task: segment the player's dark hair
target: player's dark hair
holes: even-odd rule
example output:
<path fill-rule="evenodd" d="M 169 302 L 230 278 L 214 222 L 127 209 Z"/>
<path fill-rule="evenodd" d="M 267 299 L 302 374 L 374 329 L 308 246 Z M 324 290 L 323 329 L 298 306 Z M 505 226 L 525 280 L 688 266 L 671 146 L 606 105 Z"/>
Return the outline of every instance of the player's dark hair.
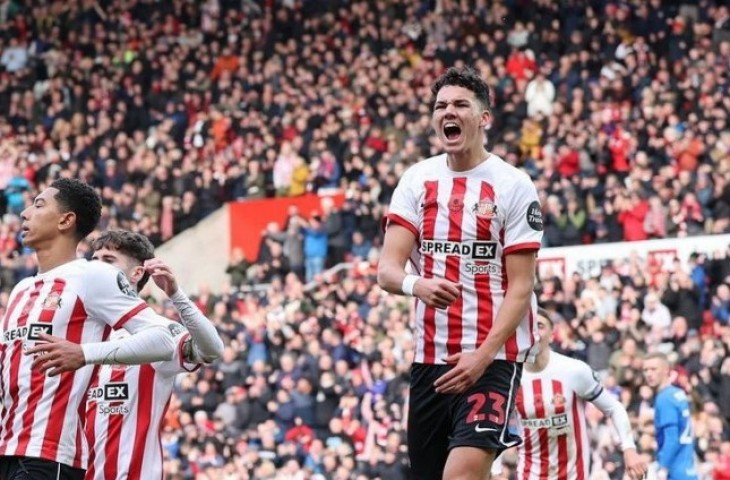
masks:
<path fill-rule="evenodd" d="M 154 246 L 147 237 L 141 234 L 125 230 L 111 230 L 103 233 L 96 238 L 91 244 L 91 248 L 95 252 L 103 248 L 119 252 L 138 261 L 142 265 L 147 260 L 154 258 Z M 150 277 L 149 273 L 145 271 L 136 288 L 140 291 L 145 286 Z"/>
<path fill-rule="evenodd" d="M 62 178 L 55 181 L 49 186 L 58 190 L 55 196 L 56 201 L 64 212 L 74 212 L 76 219 L 76 235 L 79 240 L 86 238 L 97 226 L 100 220 L 102 207 L 101 198 L 91 186 L 77 179 Z"/>
<path fill-rule="evenodd" d="M 446 86 L 457 86 L 465 88 L 473 92 L 484 109 L 491 110 L 490 90 L 487 84 L 475 69 L 467 66 L 461 69 L 454 67 L 450 68 L 435 81 L 431 88 L 434 99 L 442 88 Z"/>
<path fill-rule="evenodd" d="M 549 323 L 551 327 L 554 325 L 551 315 L 547 310 L 539 306 L 537 312 L 538 316 L 544 317 Z"/>

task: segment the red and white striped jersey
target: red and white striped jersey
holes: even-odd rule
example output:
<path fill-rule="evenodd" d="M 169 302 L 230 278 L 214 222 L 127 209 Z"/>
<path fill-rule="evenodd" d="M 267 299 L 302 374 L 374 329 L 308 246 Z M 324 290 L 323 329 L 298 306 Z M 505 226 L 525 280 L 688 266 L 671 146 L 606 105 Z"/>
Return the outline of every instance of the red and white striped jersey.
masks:
<path fill-rule="evenodd" d="M 181 331 L 176 337 L 177 347 L 172 360 L 145 365 L 103 365 L 89 390 L 86 414 L 86 432 L 90 448 L 88 468 L 85 479 L 90 480 L 161 480 L 163 473 L 163 455 L 161 443 L 162 424 L 173 390 L 175 377 L 178 373 L 194 371 L 199 365 L 184 362 L 184 345 L 191 335 L 179 324 Z"/>
<path fill-rule="evenodd" d="M 589 464 L 589 445 L 585 419 L 585 403 L 596 399 L 603 389 L 591 368 L 583 362 L 551 351 L 547 367 L 542 372 L 531 372 L 524 368 L 520 387 L 516 400 L 516 410 L 522 430 L 523 444 L 518 447 L 518 465 L 517 472 L 519 480 L 547 479 L 566 480 L 588 480 Z"/>
<path fill-rule="evenodd" d="M 107 339 L 113 327 L 117 328 L 141 321 L 152 324 L 160 319 L 130 288 L 126 278 L 119 270 L 102 262 L 90 262 L 80 259 L 19 282 L 11 293 L 6 313 L 2 322 L 2 342 L 0 346 L 0 397 L 2 401 L 2 411 L 0 415 L 0 455 L 37 457 L 79 468 L 86 468 L 88 450 L 84 432 L 85 405 L 87 393 L 95 368 L 91 366 L 52 377 L 31 368 L 33 357 L 24 355 L 25 349 L 33 346 L 41 333 L 48 333 L 76 343 L 99 342 Z"/>
<path fill-rule="evenodd" d="M 408 169 L 401 179 L 394 193 L 387 218 L 389 225 L 398 224 L 412 231 L 419 243 L 411 258 L 414 268 L 425 278 L 439 277 L 462 284 L 462 294 L 447 310 L 438 310 L 416 301 L 416 328 L 417 342 L 415 362 L 429 364 L 444 363 L 444 358 L 454 353 L 473 351 L 484 341 L 493 325 L 508 286 L 504 256 L 516 251 L 540 249 L 542 235 L 542 214 L 535 186 L 526 174 L 494 155 L 468 172 L 453 172 L 447 165 L 446 154 L 422 160 Z M 534 357 L 534 346 L 538 336 L 535 324 L 537 304 L 533 294 L 531 306 L 517 330 L 498 353 L 497 359 L 522 362 Z"/>

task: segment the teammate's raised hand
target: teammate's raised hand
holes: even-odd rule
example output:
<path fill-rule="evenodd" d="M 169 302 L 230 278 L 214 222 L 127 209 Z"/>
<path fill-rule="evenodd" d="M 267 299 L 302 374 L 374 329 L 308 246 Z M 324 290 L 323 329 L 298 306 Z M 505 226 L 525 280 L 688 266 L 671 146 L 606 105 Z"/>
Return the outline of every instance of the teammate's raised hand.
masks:
<path fill-rule="evenodd" d="M 178 284 L 169 266 L 159 258 L 153 258 L 145 261 L 144 266 L 145 270 L 150 274 L 152 279 L 157 286 L 165 292 L 168 297 L 170 297 L 176 293 L 178 289 Z"/>
<path fill-rule="evenodd" d="M 414 295 L 429 306 L 439 309 L 445 309 L 451 305 L 461 294 L 461 285 L 442 278 L 421 278 L 415 284 L 413 290 Z"/>

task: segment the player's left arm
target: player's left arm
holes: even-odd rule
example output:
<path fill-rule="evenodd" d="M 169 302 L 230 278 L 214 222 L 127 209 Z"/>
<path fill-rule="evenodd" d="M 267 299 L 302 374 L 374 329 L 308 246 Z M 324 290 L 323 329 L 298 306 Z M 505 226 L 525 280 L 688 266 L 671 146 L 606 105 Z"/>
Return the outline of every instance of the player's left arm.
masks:
<path fill-rule="evenodd" d="M 637 452 L 630 421 L 627 411 L 614 395 L 605 390 L 595 374 L 588 365 L 582 365 L 576 379 L 578 383 L 578 395 L 585 400 L 591 402 L 608 417 L 610 418 L 619 437 L 623 454 L 626 471 L 634 479 L 641 478 L 646 474 L 648 466 Z"/>
<path fill-rule="evenodd" d="M 529 309 L 535 285 L 536 254 L 541 245 L 543 228 L 541 208 L 536 189 L 530 178 L 525 175 L 519 178 L 510 190 L 510 195 L 505 198 L 504 237 L 503 248 L 507 286 L 504 299 L 491 329 L 485 340 L 476 351 L 488 358 L 493 358 L 509 338 L 513 335 Z"/>
<path fill-rule="evenodd" d="M 153 281 L 168 295 L 179 314 L 182 323 L 191 335 L 183 341 L 182 349 L 183 361 L 189 363 L 210 363 L 221 356 L 224 348 L 224 344 L 212 322 L 197 308 L 186 294 L 180 289 L 175 277 L 168 266 L 160 259 L 154 258 L 145 262 L 145 268 L 150 274 Z"/>
<path fill-rule="evenodd" d="M 504 299 L 491 329 L 483 343 L 479 347 L 477 351 L 482 358 L 488 358 L 490 364 L 499 350 L 515 332 L 530 307 L 531 298 L 534 290 L 535 278 L 536 255 L 534 250 L 520 250 L 505 257 L 505 268 L 509 284 L 505 294 Z"/>

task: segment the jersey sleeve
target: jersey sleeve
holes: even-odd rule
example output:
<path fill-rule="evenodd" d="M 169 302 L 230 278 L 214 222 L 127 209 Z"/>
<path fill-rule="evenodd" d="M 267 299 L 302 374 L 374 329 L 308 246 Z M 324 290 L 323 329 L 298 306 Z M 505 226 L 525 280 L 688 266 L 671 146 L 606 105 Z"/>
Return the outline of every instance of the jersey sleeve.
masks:
<path fill-rule="evenodd" d="M 508 254 L 525 250 L 536 250 L 540 249 L 543 233 L 543 223 L 541 206 L 538 197 L 536 188 L 527 176 L 519 178 L 510 190 L 505 215 L 505 232 L 504 253 Z"/>
<path fill-rule="evenodd" d="M 168 328 L 174 336 L 175 348 L 172 359 L 168 361 L 158 362 L 153 365 L 155 369 L 161 373 L 169 375 L 175 375 L 179 373 L 193 372 L 200 368 L 201 364 L 193 359 L 194 355 L 191 334 L 184 325 L 172 321 Z"/>
<path fill-rule="evenodd" d="M 393 194 L 389 208 L 387 217 L 386 228 L 390 225 L 395 224 L 399 225 L 409 230 L 414 234 L 416 238 L 420 238 L 419 221 L 419 196 L 414 188 L 413 175 L 410 169 L 403 176 L 399 182 Z"/>
<path fill-rule="evenodd" d="M 85 309 L 90 317 L 99 319 L 116 329 L 122 328 L 127 321 L 149 308 L 145 301 L 140 299 L 135 290 L 131 286 L 123 272 L 103 262 L 89 262 L 85 299 L 83 299 Z"/>
<path fill-rule="evenodd" d="M 592 402 L 601 395 L 604 389 L 598 378 L 597 373 L 590 368 L 587 364 L 580 363 L 574 377 L 577 396 L 587 401 Z"/>

